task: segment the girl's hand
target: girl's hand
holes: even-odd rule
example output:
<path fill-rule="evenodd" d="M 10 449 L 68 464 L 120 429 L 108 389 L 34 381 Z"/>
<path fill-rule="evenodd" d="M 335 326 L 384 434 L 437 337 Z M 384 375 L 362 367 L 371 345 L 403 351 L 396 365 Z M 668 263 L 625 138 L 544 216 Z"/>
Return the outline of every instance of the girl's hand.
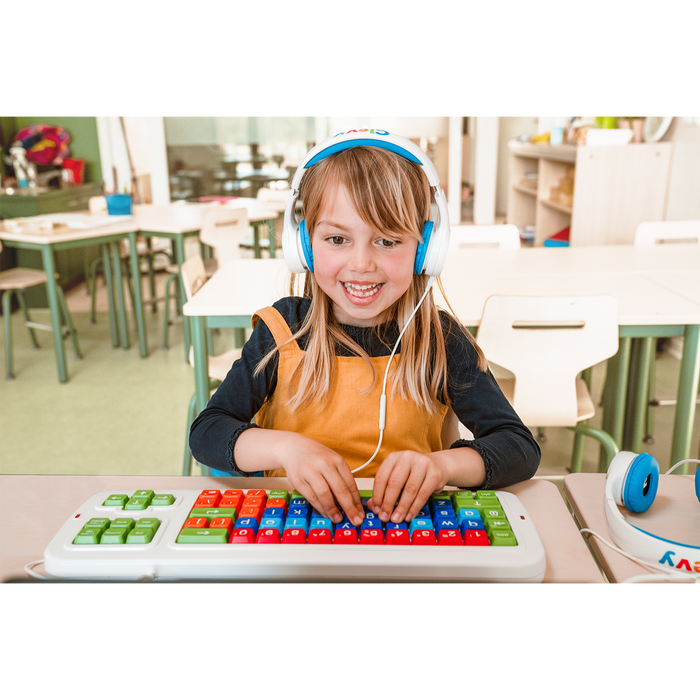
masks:
<path fill-rule="evenodd" d="M 372 499 L 367 504 L 383 522 L 408 522 L 417 515 L 432 493 L 442 491 L 450 477 L 450 471 L 447 463 L 438 457 L 441 453 L 423 454 L 413 451 L 403 451 L 390 454 L 380 466 L 375 476 Z M 398 504 L 394 510 L 398 498 Z"/>
<path fill-rule="evenodd" d="M 314 508 L 338 524 L 342 519 L 338 504 L 343 510 L 357 527 L 362 523 L 364 512 L 355 480 L 346 461 L 335 452 L 312 439 L 293 433 L 288 433 L 289 438 L 285 443 L 280 465 L 285 471 L 291 487 L 303 495 Z"/>

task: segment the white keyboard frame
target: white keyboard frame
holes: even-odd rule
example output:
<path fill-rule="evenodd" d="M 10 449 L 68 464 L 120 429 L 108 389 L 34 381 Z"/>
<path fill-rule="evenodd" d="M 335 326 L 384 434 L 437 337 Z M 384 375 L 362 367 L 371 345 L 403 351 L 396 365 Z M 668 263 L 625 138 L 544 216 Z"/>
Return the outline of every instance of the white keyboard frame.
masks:
<path fill-rule="evenodd" d="M 503 491 L 495 491 L 517 540 L 517 546 L 462 546 L 271 544 L 176 544 L 176 538 L 202 490 L 174 490 L 162 489 L 155 492 L 172 494 L 176 500 L 171 506 L 149 506 L 146 510 L 134 511 L 101 505 L 114 491 L 99 492 L 83 503 L 64 524 L 44 552 L 44 568 L 49 574 L 59 578 L 89 581 L 107 580 L 111 581 L 150 580 L 181 581 L 224 580 L 294 582 L 389 582 L 542 582 L 546 564 L 544 548 L 535 527 L 520 500 L 513 494 Z M 74 538 L 91 518 L 157 518 L 162 522 L 150 544 L 98 545 L 73 545 Z M 131 495 L 136 489 L 119 491 Z"/>

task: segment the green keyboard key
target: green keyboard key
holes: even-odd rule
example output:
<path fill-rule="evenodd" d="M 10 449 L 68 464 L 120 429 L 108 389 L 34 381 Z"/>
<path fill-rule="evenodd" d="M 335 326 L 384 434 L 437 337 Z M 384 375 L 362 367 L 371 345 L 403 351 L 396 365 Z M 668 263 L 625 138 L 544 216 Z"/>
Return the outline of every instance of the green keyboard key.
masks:
<path fill-rule="evenodd" d="M 175 501 L 175 497 L 171 494 L 158 494 L 153 497 L 151 504 L 153 506 L 165 506 L 172 505 Z"/>
<path fill-rule="evenodd" d="M 110 527 L 110 518 L 92 518 L 85 524 L 84 528 L 98 529 L 102 532 Z"/>
<path fill-rule="evenodd" d="M 494 491 L 484 491 L 480 490 L 476 492 L 476 500 L 485 504 L 486 505 L 501 505 Z"/>
<path fill-rule="evenodd" d="M 145 498 L 133 497 L 128 501 L 124 507 L 125 510 L 143 510 L 148 508 L 149 504 L 149 500 Z"/>
<path fill-rule="evenodd" d="M 511 531 L 511 527 L 506 519 L 496 518 L 486 518 L 484 522 L 486 529 L 486 531 L 490 534 L 495 531 Z"/>
<path fill-rule="evenodd" d="M 484 506 L 481 512 L 483 518 L 488 519 L 506 519 L 504 511 L 500 508 L 489 506 Z"/>
<path fill-rule="evenodd" d="M 443 500 L 446 499 L 450 499 L 451 493 L 451 492 L 444 490 L 442 492 L 436 493 L 431 494 L 429 498 L 430 501 L 433 501 L 437 499 Z"/>
<path fill-rule="evenodd" d="M 73 544 L 77 545 L 92 544 L 99 544 L 103 530 L 96 528 L 92 528 L 84 527 L 73 540 Z"/>
<path fill-rule="evenodd" d="M 129 498 L 126 494 L 112 494 L 107 498 L 103 504 L 103 506 L 122 507 L 128 502 Z"/>
<path fill-rule="evenodd" d="M 147 544 L 151 542 L 154 536 L 154 530 L 147 528 L 141 528 L 137 527 L 130 532 L 127 537 L 127 544 Z"/>
<path fill-rule="evenodd" d="M 150 502 L 154 496 L 154 490 L 139 490 L 134 492 L 132 498 L 142 498 L 146 499 Z"/>
<path fill-rule="evenodd" d="M 301 498 L 305 498 L 303 495 L 296 490 L 293 490 L 292 497 L 294 499 Z"/>
<path fill-rule="evenodd" d="M 269 492 L 268 497 L 269 500 L 276 499 L 284 499 L 288 500 L 289 494 L 287 490 L 274 490 Z"/>
<path fill-rule="evenodd" d="M 135 527 L 138 529 L 151 529 L 155 534 L 160 524 L 160 520 L 156 518 L 140 518 L 136 523 Z"/>
<path fill-rule="evenodd" d="M 117 518 L 112 521 L 111 527 L 115 529 L 125 529 L 129 532 L 135 526 L 135 522 L 133 518 Z"/>
<path fill-rule="evenodd" d="M 366 498 L 371 498 L 373 494 L 373 490 L 359 490 L 359 495 L 361 499 Z"/>
<path fill-rule="evenodd" d="M 202 517 L 213 518 L 220 517 L 236 519 L 237 515 L 235 508 L 205 508 L 202 507 L 198 508 L 193 508 L 188 517 Z"/>
<path fill-rule="evenodd" d="M 223 528 L 202 529 L 190 528 L 184 528 L 178 536 L 177 543 L 182 544 L 226 544 L 228 541 L 229 533 L 227 529 Z"/>
<path fill-rule="evenodd" d="M 103 545 L 108 544 L 124 544 L 127 536 L 127 529 L 123 528 L 110 528 L 103 533 L 99 543 Z"/>
<path fill-rule="evenodd" d="M 489 534 L 492 546 L 517 546 L 517 541 L 512 531 L 507 531 L 495 530 Z"/>

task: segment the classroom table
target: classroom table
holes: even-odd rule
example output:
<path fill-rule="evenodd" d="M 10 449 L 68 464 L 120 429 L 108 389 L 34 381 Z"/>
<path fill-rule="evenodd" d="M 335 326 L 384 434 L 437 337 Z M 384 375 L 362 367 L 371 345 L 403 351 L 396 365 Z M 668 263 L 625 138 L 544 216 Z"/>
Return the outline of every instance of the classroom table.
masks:
<path fill-rule="evenodd" d="M 129 241 L 131 270 L 135 280 L 139 278 L 139 266 L 136 237 L 139 225 L 134 217 L 111 217 L 104 215 L 92 215 L 87 212 L 72 212 L 68 214 L 49 214 L 32 218 L 68 221 L 68 228 L 57 229 L 53 232 L 10 231 L 0 221 L 0 237 L 5 245 L 21 249 L 36 250 L 41 252 L 44 271 L 47 276 L 47 294 L 52 321 L 54 342 L 59 379 L 62 383 L 68 380 L 67 364 L 62 334 L 60 329 L 54 256 L 55 251 L 98 244 L 103 246 L 105 276 L 108 288 L 112 286 L 112 273 L 116 282 L 118 308 L 116 313 L 112 303 L 112 295 L 108 295 L 110 303 L 109 310 L 113 345 L 118 346 L 120 336 L 122 347 L 129 348 L 130 343 L 122 281 L 118 242 L 125 239 Z M 134 285 L 140 356 L 146 357 L 148 352 L 143 314 L 142 295 L 140 285 Z M 119 333 L 117 331 L 117 316 Z"/>
<path fill-rule="evenodd" d="M 700 546 L 700 505 L 694 491 L 694 475 L 660 474 L 657 494 L 651 507 L 644 513 L 633 513 L 621 506 L 620 510 L 629 523 L 663 538 L 694 546 Z M 613 544 L 607 525 L 603 508 L 605 484 L 605 474 L 570 474 L 564 478 L 564 494 L 570 505 L 579 527 L 591 529 Z M 588 533 L 581 533 L 587 540 L 608 581 L 620 582 L 634 576 L 661 572 L 646 567 L 631 560 L 607 546 L 596 537 Z"/>
<path fill-rule="evenodd" d="M 478 328 L 485 300 L 492 295 L 576 295 L 609 294 L 617 298 L 620 333 L 620 348 L 613 362 L 603 413 L 603 427 L 619 445 L 623 445 L 631 344 L 632 338 L 651 338 L 679 335 L 685 337 L 671 454 L 672 464 L 690 456 L 693 422 L 700 364 L 700 303 L 664 286 L 650 277 L 654 258 L 635 246 L 596 246 L 576 248 L 523 248 L 518 250 L 482 249 L 450 251 L 441 279 L 447 296 L 459 319 L 468 327 Z M 281 260 L 230 261 L 183 308 L 192 323 L 197 413 L 204 409 L 209 397 L 208 373 L 204 327 L 247 327 L 247 321 L 254 312 L 286 294 L 286 268 Z M 668 250 L 657 250 L 661 271 L 672 272 L 674 265 L 692 275 L 687 265 L 696 265 L 700 272 L 700 252 L 678 251 L 679 246 L 667 246 Z M 438 304 L 447 308 L 436 285 L 433 293 Z M 601 260 L 602 271 L 589 271 L 597 259 Z M 605 261 L 615 256 L 615 266 L 608 266 Z"/>
<path fill-rule="evenodd" d="M 43 558 L 44 550 L 61 526 L 84 501 L 97 492 L 148 489 L 165 492 L 171 489 L 230 489 L 241 488 L 290 489 L 287 479 L 141 476 L 5 475 L 0 476 L 0 581 L 30 579 L 23 566 Z M 579 533 L 556 486 L 544 480 L 534 479 L 505 488 L 521 500 L 536 527 L 545 550 L 546 566 L 544 582 L 559 583 L 603 583 L 603 577 Z M 356 479 L 358 489 L 372 489 L 373 479 Z M 41 504 L 38 508 L 29 504 Z"/>

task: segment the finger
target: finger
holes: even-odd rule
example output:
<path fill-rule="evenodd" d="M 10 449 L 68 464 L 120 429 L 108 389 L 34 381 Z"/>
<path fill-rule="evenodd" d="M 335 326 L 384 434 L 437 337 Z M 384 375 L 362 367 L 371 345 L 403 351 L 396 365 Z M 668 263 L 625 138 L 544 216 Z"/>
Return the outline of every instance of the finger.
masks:
<path fill-rule="evenodd" d="M 333 522 L 338 523 L 342 521 L 342 515 L 339 510 L 332 491 L 324 478 L 320 474 L 313 482 L 313 488 L 314 500 L 310 502 L 313 507 L 326 518 L 330 518 Z"/>
<path fill-rule="evenodd" d="M 338 469 L 339 475 L 346 485 L 348 489 L 350 497 L 352 500 L 353 508 L 350 510 L 344 509 L 352 521 L 355 516 L 359 516 L 361 520 L 364 519 L 364 509 L 362 505 L 362 500 L 360 496 L 356 481 L 347 465 L 342 465 Z"/>
<path fill-rule="evenodd" d="M 410 473 L 410 469 L 405 462 L 396 461 L 391 465 L 391 470 L 387 478 L 386 485 L 382 501 L 379 507 L 379 517 L 382 522 L 388 522 L 394 511 L 395 506 L 406 483 Z"/>
<path fill-rule="evenodd" d="M 332 495 L 353 524 L 357 526 L 361 525 L 364 515 L 364 513 L 354 479 L 348 485 L 341 475 L 342 469 L 330 471 L 327 475 L 328 483 L 332 491 Z M 352 490 L 356 495 L 353 496 Z"/>
<path fill-rule="evenodd" d="M 398 504 L 394 512 L 395 522 L 399 522 L 404 521 L 409 522 L 416 517 L 421 509 L 426 503 L 432 492 L 432 485 L 430 481 L 426 479 L 427 469 L 415 465 L 404 488 Z"/>

